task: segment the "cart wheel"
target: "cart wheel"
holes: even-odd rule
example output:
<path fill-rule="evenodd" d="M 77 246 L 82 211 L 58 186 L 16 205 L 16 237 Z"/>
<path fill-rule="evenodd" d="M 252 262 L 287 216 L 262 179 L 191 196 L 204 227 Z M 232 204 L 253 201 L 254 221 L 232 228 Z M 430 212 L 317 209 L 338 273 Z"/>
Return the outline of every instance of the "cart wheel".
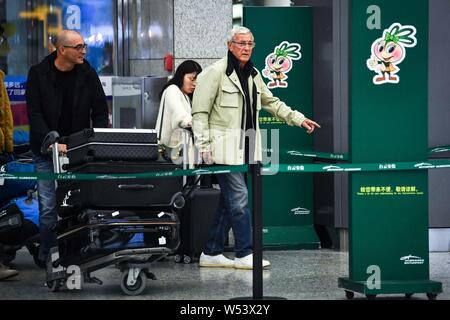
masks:
<path fill-rule="evenodd" d="M 146 286 L 146 276 L 144 272 L 140 272 L 138 276 L 134 285 L 130 286 L 127 282 L 128 278 L 129 270 L 126 270 L 126 271 L 122 273 L 120 286 L 121 286 L 122 291 L 127 295 L 134 296 L 141 294 L 144 290 Z"/>
<path fill-rule="evenodd" d="M 437 294 L 435 293 L 428 293 L 426 294 L 429 300 L 436 300 Z"/>
<path fill-rule="evenodd" d="M 182 255 L 180 254 L 176 254 L 174 257 L 174 262 L 176 263 L 180 263 L 182 259 Z"/>
<path fill-rule="evenodd" d="M 367 299 L 370 300 L 375 300 L 376 298 L 376 294 L 366 294 Z"/>
<path fill-rule="evenodd" d="M 46 282 L 47 286 L 51 292 L 58 292 L 63 285 L 64 284 L 64 280 L 60 279 L 55 279 L 57 280 L 51 280 Z"/>
<path fill-rule="evenodd" d="M 354 297 L 354 292 L 346 290 L 345 289 L 345 294 L 347 299 L 353 299 Z"/>
<path fill-rule="evenodd" d="M 190 256 L 186 255 L 184 255 L 183 258 L 183 262 L 186 264 L 190 264 L 192 262 L 192 258 Z"/>
<path fill-rule="evenodd" d="M 413 293 L 405 293 L 405 299 L 411 299 L 411 298 L 413 295 Z"/>

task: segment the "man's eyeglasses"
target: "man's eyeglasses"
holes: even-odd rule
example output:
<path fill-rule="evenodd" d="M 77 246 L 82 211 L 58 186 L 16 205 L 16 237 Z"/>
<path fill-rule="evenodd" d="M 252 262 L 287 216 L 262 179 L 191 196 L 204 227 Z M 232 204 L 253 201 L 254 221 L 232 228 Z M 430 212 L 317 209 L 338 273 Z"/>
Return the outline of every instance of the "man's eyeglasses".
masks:
<path fill-rule="evenodd" d="M 244 41 L 240 42 L 232 41 L 232 43 L 236 44 L 238 47 L 243 48 L 247 46 L 251 47 L 249 48 L 254 48 L 256 44 L 254 44 L 256 43 L 251 41 L 247 42 Z"/>
<path fill-rule="evenodd" d="M 73 46 L 63 45 L 63 47 L 68 48 L 72 48 L 77 50 L 80 51 L 83 49 L 87 49 L 87 44 L 78 44 L 80 45 Z"/>

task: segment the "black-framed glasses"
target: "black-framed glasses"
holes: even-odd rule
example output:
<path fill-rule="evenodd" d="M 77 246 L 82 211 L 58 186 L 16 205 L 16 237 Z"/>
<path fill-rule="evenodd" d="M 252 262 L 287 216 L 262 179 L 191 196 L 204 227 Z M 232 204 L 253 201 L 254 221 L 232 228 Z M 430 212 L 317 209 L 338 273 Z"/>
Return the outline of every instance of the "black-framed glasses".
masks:
<path fill-rule="evenodd" d="M 63 47 L 68 48 L 72 48 L 77 50 L 80 51 L 83 49 L 87 49 L 87 44 L 79 44 L 75 46 L 63 45 Z"/>
<path fill-rule="evenodd" d="M 255 42 L 251 41 L 247 42 L 243 41 L 239 42 L 236 41 L 232 41 L 232 43 L 236 44 L 238 47 L 243 48 L 247 46 L 252 47 L 250 48 L 254 48 L 256 44 Z"/>

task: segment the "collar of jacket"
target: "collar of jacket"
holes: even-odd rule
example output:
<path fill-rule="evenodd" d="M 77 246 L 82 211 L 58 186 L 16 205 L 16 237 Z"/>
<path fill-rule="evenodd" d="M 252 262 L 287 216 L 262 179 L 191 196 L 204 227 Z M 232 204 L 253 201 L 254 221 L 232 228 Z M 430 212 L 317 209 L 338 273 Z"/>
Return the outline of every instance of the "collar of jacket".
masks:
<path fill-rule="evenodd" d="M 78 105 L 78 101 L 79 97 L 78 93 L 83 86 L 87 85 L 86 79 L 91 69 L 90 64 L 84 59 L 84 63 L 79 65 L 75 65 L 75 70 L 76 74 L 75 78 L 74 93 L 72 108 L 73 112 L 75 112 Z M 54 65 L 55 60 L 57 56 L 56 51 L 50 54 L 37 66 L 37 70 L 49 79 L 49 81 L 54 85 L 49 87 L 51 88 L 56 86 L 56 73 Z M 63 103 L 62 102 L 62 96 L 55 93 L 59 104 Z M 59 114 L 55 114 L 55 116 L 59 117 Z"/>
<path fill-rule="evenodd" d="M 56 80 L 56 76 L 54 64 L 57 55 L 56 50 L 44 58 L 44 59 L 37 67 L 38 71 L 44 75 L 48 75 L 54 83 Z M 89 63 L 84 59 L 84 63 L 80 65 L 75 65 L 76 73 L 76 86 L 80 86 L 84 83 L 84 79 L 88 74 L 91 68 Z"/>
<path fill-rule="evenodd" d="M 226 74 L 229 77 L 235 70 L 235 65 L 239 67 L 239 62 L 235 56 L 228 49 L 228 56 Z M 257 72 L 252 61 L 250 60 L 249 60 L 244 67 L 244 70 L 248 72 L 251 69 L 250 73 L 253 78 L 255 78 L 257 74 Z"/>

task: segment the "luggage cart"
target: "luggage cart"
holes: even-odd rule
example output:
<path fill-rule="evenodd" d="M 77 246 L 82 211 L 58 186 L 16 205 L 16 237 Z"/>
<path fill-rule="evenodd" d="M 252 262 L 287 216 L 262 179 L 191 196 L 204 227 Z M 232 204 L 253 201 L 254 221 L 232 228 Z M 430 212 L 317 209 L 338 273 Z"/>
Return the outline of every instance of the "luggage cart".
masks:
<path fill-rule="evenodd" d="M 80 282 L 103 284 L 101 280 L 90 274 L 95 271 L 111 265 L 116 265 L 122 273 L 120 280 L 120 286 L 123 292 L 128 295 L 140 295 L 145 289 L 147 279 L 157 280 L 155 275 L 149 271 L 151 264 L 174 252 L 179 246 L 179 219 L 174 213 L 161 212 L 157 215 L 160 220 L 163 215 L 167 218 L 162 222 L 142 218 L 146 214 L 141 212 L 135 216 L 129 211 L 125 214 L 121 214 L 122 210 L 108 210 L 110 211 L 92 209 L 87 213 L 83 213 L 59 220 L 56 228 L 58 247 L 52 248 L 47 260 L 46 284 L 51 291 L 56 292 L 65 286 L 69 288 L 68 281 L 80 276 Z M 102 243 L 101 234 L 102 229 L 114 235 L 134 235 L 144 231 L 144 247 L 121 247 L 98 250 Z M 40 152 L 46 154 L 51 145 L 55 173 L 63 173 L 63 165 L 68 161 L 58 153 L 59 136 L 57 132 L 52 131 L 45 138 Z M 78 265 L 70 265 L 74 260 L 70 255 L 63 257 L 60 246 L 64 244 L 65 253 L 72 252 L 70 248 L 77 244 L 70 245 L 71 236 L 78 234 L 86 235 L 87 243 L 82 244 L 77 260 Z M 153 247 L 146 247 L 145 236 L 146 228 L 152 228 L 151 232 L 162 230 L 172 237 L 170 241 L 160 242 L 161 246 Z M 58 183 L 55 179 L 57 189 Z M 86 259 L 82 260 L 85 254 Z"/>

